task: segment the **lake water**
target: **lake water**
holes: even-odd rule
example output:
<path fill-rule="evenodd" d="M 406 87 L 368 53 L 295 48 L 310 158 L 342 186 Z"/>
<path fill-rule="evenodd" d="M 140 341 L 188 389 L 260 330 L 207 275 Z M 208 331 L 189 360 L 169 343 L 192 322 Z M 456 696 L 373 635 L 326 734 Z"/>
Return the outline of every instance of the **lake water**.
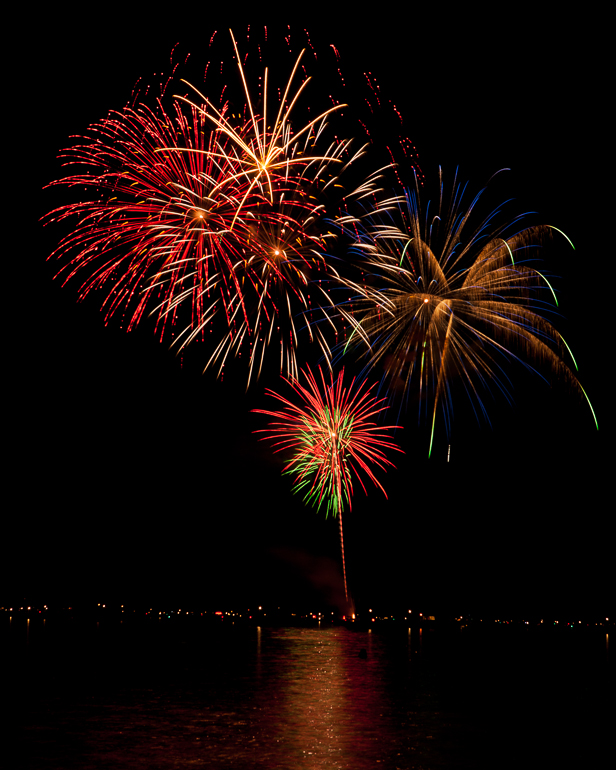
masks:
<path fill-rule="evenodd" d="M 437 629 L 380 628 L 370 631 L 331 625 L 307 628 L 272 628 L 175 620 L 141 623 L 22 620 L 3 625 L 5 673 L 3 690 L 11 708 L 4 766 L 37 770 L 159 768 L 267 768 L 296 769 L 432 768 L 597 767 L 614 731 L 613 679 L 607 634 L 599 629 L 568 629 L 492 627 Z"/>

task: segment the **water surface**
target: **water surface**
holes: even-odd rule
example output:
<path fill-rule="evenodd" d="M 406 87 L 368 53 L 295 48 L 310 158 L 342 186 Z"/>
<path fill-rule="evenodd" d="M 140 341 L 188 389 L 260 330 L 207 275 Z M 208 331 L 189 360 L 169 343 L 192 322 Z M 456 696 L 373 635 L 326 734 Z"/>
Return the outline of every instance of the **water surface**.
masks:
<path fill-rule="evenodd" d="M 572 631 L 570 636 L 532 629 L 432 631 L 402 628 L 358 632 L 345 627 L 273 628 L 177 621 L 134 624 L 52 621 L 3 628 L 8 655 L 13 663 L 5 690 L 11 705 L 12 744 L 18 747 L 16 767 L 40 770 L 127 768 L 303 768 L 310 770 L 325 768 L 443 768 L 560 767 L 589 766 L 606 746 L 614 714 L 609 662 L 603 634 Z"/>

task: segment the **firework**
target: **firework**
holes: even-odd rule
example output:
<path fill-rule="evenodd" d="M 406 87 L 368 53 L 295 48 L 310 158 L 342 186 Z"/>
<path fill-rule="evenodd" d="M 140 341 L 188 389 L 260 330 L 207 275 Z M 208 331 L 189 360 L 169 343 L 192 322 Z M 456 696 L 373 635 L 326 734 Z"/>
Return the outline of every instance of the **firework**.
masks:
<path fill-rule="evenodd" d="M 346 506 L 351 509 L 354 478 L 366 490 L 362 476 L 367 478 L 386 494 L 370 465 L 383 469 L 394 464 L 385 455 L 386 450 L 400 450 L 390 437 L 388 431 L 398 426 L 378 426 L 373 419 L 387 409 L 383 399 L 376 399 L 372 394 L 373 387 L 366 387 L 365 382 L 355 388 L 355 380 L 346 388 L 343 384 L 344 370 L 328 384 L 320 368 L 320 383 L 309 368 L 304 373 L 306 387 L 295 380 L 286 380 L 303 402 L 299 405 L 270 390 L 265 391 L 285 405 L 281 411 L 254 410 L 275 418 L 265 433 L 265 438 L 274 441 L 275 451 L 291 451 L 292 456 L 282 472 L 295 477 L 294 492 L 303 493 L 305 502 L 320 508 L 324 503 L 327 515 L 331 514 L 339 518 L 345 590 L 347 592 L 342 523 L 342 513 Z"/>
<path fill-rule="evenodd" d="M 240 186 L 221 188 L 219 183 L 228 177 L 229 167 L 203 153 L 172 152 L 171 147 L 203 149 L 220 145 L 203 116 L 194 110 L 188 114 L 176 105 L 172 114 L 166 113 L 159 104 L 156 112 L 143 105 L 136 109 L 127 108 L 92 126 L 88 137 L 62 154 L 68 163 L 85 166 L 87 172 L 68 176 L 53 183 L 89 189 L 92 199 L 65 205 L 47 215 L 50 222 L 77 217 L 78 223 L 50 256 L 68 260 L 59 273 L 67 281 L 79 274 L 87 275 L 79 291 L 81 300 L 93 290 L 107 290 L 103 305 L 106 323 L 112 315 L 121 312 L 130 331 L 154 306 L 161 335 L 166 325 L 175 325 L 180 304 L 191 304 L 190 326 L 201 329 L 220 305 L 229 319 L 243 303 L 235 267 L 243 251 L 240 227 L 231 237 L 230 228 L 242 190 Z M 218 194 L 214 197 L 209 193 L 218 185 Z"/>
<path fill-rule="evenodd" d="M 570 352 L 563 338 L 542 315 L 556 297 L 546 277 L 528 263 L 538 247 L 556 228 L 538 226 L 517 230 L 518 218 L 499 228 L 493 223 L 501 208 L 497 208 L 470 232 L 469 221 L 481 192 L 466 209 L 462 204 L 463 193 L 454 181 L 452 196 L 447 200 L 441 179 L 441 197 L 432 219 L 421 207 L 418 187 L 407 191 L 403 200 L 391 200 L 389 210 L 398 209 L 392 218 L 365 224 L 354 249 L 365 270 L 363 281 L 350 281 L 340 276 L 340 281 L 356 293 L 352 301 L 338 309 L 353 329 L 345 348 L 363 346 L 368 368 L 383 368 L 383 382 L 393 394 L 401 391 L 407 400 L 412 392 L 418 396 L 420 410 L 431 422 L 430 453 L 438 408 L 442 408 L 447 428 L 452 416 L 452 387 L 455 380 L 461 380 L 474 403 L 485 413 L 480 391 L 495 385 L 507 395 L 501 363 L 514 358 L 531 368 L 529 361 L 547 367 L 556 378 L 565 380 L 588 399 L 572 370 L 562 360 Z"/>
<path fill-rule="evenodd" d="M 276 179 L 281 172 L 288 178 L 289 167 L 302 166 L 327 159 L 323 156 L 306 154 L 305 150 L 297 152 L 300 138 L 304 135 L 304 146 L 316 125 L 322 125 L 327 115 L 347 105 L 338 104 L 323 112 L 298 131 L 293 132 L 290 121 L 290 115 L 300 96 L 310 79 L 306 77 L 294 95 L 289 96 L 304 50 L 298 57 L 284 91 L 273 126 L 268 126 L 268 68 L 264 71 L 263 104 L 263 114 L 259 115 L 254 108 L 236 41 L 231 32 L 237 63 L 244 91 L 251 130 L 249 137 L 244 130 L 238 131 L 230 120 L 194 87 L 190 86 L 202 100 L 204 107 L 182 97 L 178 97 L 197 109 L 213 123 L 216 129 L 230 140 L 234 148 L 234 160 L 237 165 L 236 170 L 225 183 L 248 178 L 249 185 L 238 206 L 232 226 L 253 189 L 265 190 L 269 195 L 270 202 L 274 204 L 276 197 L 275 191 Z M 230 156 L 224 151 L 217 153 L 210 150 L 196 150 L 192 147 L 189 152 L 201 152 L 227 160 Z"/>
<path fill-rule="evenodd" d="M 249 350 L 249 377 L 259 373 L 267 347 L 276 337 L 279 341 L 281 370 L 296 377 L 295 351 L 299 327 L 311 327 L 310 279 L 325 270 L 324 194 L 335 184 L 337 171 L 349 162 L 348 141 L 334 141 L 321 154 L 314 150 L 324 135 L 326 117 L 340 106 L 333 106 L 295 131 L 289 117 L 308 81 L 307 77 L 293 90 L 301 53 L 281 97 L 272 126 L 268 124 L 267 69 L 261 95 L 263 115 L 255 111 L 236 43 L 233 39 L 245 100 L 244 116 L 231 113 L 226 102 L 217 107 L 203 95 L 201 104 L 179 97 L 168 112 L 159 99 L 153 109 L 141 104 L 114 113 L 90 127 L 88 135 L 62 154 L 66 164 L 79 170 L 51 184 L 89 190 L 89 199 L 59 207 L 49 214 L 46 221 L 79 220 L 52 255 L 66 262 L 60 272 L 65 280 L 85 274 L 79 295 L 82 299 L 94 290 L 103 290 L 105 321 L 121 313 L 129 331 L 148 313 L 154 314 L 161 338 L 168 328 L 181 348 L 196 339 L 204 339 L 215 318 L 221 338 L 208 362 L 221 372 L 229 355 Z M 330 351 L 319 329 L 309 337 L 316 337 L 327 356 Z"/>

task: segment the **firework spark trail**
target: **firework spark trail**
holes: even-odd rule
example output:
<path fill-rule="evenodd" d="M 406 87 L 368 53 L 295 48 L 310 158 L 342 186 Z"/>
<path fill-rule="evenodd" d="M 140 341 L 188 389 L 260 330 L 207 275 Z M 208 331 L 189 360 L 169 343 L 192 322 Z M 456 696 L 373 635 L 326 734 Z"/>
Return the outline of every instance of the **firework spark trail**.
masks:
<path fill-rule="evenodd" d="M 244 203 L 256 185 L 263 189 L 264 181 L 272 205 L 275 201 L 272 173 L 286 171 L 293 165 L 305 166 L 316 161 L 333 160 L 322 156 L 294 155 L 294 150 L 303 134 L 308 134 L 330 114 L 347 106 L 343 104 L 335 105 L 317 116 L 298 131 L 292 133 L 290 125 L 290 114 L 311 77 L 306 77 L 294 95 L 290 98 L 290 91 L 304 51 L 298 57 L 284 91 L 273 127 L 269 127 L 267 121 L 268 91 L 268 68 L 264 72 L 263 115 L 259 116 L 255 111 L 236 41 L 231 32 L 238 67 L 250 116 L 251 133 L 249 139 L 235 128 L 228 118 L 192 85 L 188 84 L 207 106 L 203 107 L 181 96 L 177 97 L 197 109 L 213 123 L 216 129 L 227 136 L 239 151 L 237 155 L 238 169 L 230 180 L 253 176 L 235 215 L 231 225 L 232 229 Z"/>
<path fill-rule="evenodd" d="M 343 572 L 343 580 L 344 584 L 345 598 L 348 604 L 350 604 L 347 579 L 346 568 L 345 554 L 344 545 L 344 540 L 342 518 L 342 512 L 340 511 L 338 515 L 339 523 L 340 538 L 341 548 L 341 556 Z"/>
<path fill-rule="evenodd" d="M 373 283 L 354 281 L 339 275 L 339 281 L 356 293 L 348 309 L 343 302 L 336 309 L 353 330 L 344 348 L 363 347 L 368 369 L 383 368 L 383 380 L 392 392 L 400 389 L 407 401 L 412 391 L 419 393 L 420 410 L 431 401 L 431 454 L 438 407 L 442 408 L 448 430 L 452 414 L 452 383 L 459 378 L 473 401 L 486 413 L 479 391 L 493 383 L 508 397 L 508 390 L 501 377 L 501 360 L 514 359 L 532 369 L 528 361 L 546 365 L 555 377 L 566 381 L 590 402 L 577 378 L 561 358 L 569 351 L 564 339 L 542 315 L 550 304 L 539 297 L 541 292 L 554 294 L 544 274 L 527 265 L 530 255 L 556 228 L 545 226 L 529 227 L 507 235 L 521 217 L 499 227 L 493 223 L 500 207 L 484 218 L 468 238 L 463 232 L 483 190 L 466 209 L 462 207 L 462 194 L 455 182 L 450 201 L 446 200 L 441 176 L 441 196 L 436 214 L 430 221 L 421 207 L 418 187 L 381 208 L 393 216 L 387 221 L 371 216 L 361 222 L 348 218 L 344 226 L 356 225 L 359 236 L 353 249 Z"/>
<path fill-rule="evenodd" d="M 90 190 L 90 199 L 62 206 L 49 213 L 45 221 L 80 220 L 51 255 L 68 263 L 59 270 L 65 281 L 84 274 L 80 300 L 94 290 L 107 290 L 103 305 L 106 323 L 112 315 L 122 314 L 130 331 L 149 312 L 156 316 L 156 328 L 162 338 L 168 328 L 181 349 L 197 338 L 203 339 L 214 318 L 222 322 L 222 338 L 207 364 L 217 363 L 219 375 L 229 355 L 248 347 L 250 360 L 248 381 L 259 374 L 265 351 L 275 335 L 279 337 L 281 370 L 296 377 L 297 317 L 329 358 L 329 346 L 320 330 L 311 331 L 309 286 L 312 273 L 325 272 L 324 196 L 337 180 L 339 171 L 352 161 L 348 141 L 335 140 L 320 154 L 313 149 L 324 140 L 325 118 L 345 105 L 333 106 L 294 131 L 289 117 L 310 78 L 305 77 L 295 91 L 293 85 L 301 53 L 278 103 L 274 126 L 268 126 L 267 69 L 262 94 L 263 116 L 256 114 L 237 46 L 233 40 L 248 116 L 231 115 L 225 102 L 218 107 L 202 95 L 202 105 L 179 98 L 167 112 L 159 98 L 154 109 L 142 104 L 113 113 L 90 127 L 88 134 L 61 155 L 68 167 L 80 169 L 50 184 Z"/>
<path fill-rule="evenodd" d="M 372 394 L 373 386 L 368 387 L 363 382 L 355 388 L 355 378 L 348 387 L 344 387 L 344 370 L 328 384 L 320 368 L 320 383 L 309 368 L 302 372 L 307 383 L 303 385 L 297 380 L 286 380 L 303 403 L 298 405 L 271 390 L 265 391 L 284 405 L 282 411 L 253 410 L 275 418 L 267 429 L 258 431 L 265 434 L 264 438 L 274 441 L 275 452 L 291 450 L 292 457 L 283 470 L 283 474 L 292 474 L 295 479 L 293 492 L 302 492 L 305 502 L 319 508 L 325 503 L 326 515 L 341 516 L 346 504 L 351 511 L 353 480 L 357 479 L 365 492 L 364 475 L 386 494 L 371 468 L 370 463 L 383 469 L 394 464 L 385 456 L 385 450 L 403 451 L 389 438 L 388 430 L 401 426 L 378 426 L 373 419 L 388 408 L 384 404 L 385 399 L 376 399 Z M 348 600 L 342 524 L 340 520 L 341 544 L 346 595 Z"/>
<path fill-rule="evenodd" d="M 217 139 L 210 133 L 206 134 L 203 119 L 194 110 L 187 114 L 178 108 L 168 115 L 160 106 L 156 112 L 142 105 L 137 109 L 127 108 L 92 126 L 88 137 L 62 154 L 68 165 L 78 164 L 86 167 L 86 173 L 70 175 L 51 184 L 73 187 L 83 185 L 91 191 L 92 199 L 62 206 L 48 214 L 47 221 L 78 217 L 79 223 L 50 256 L 71 259 L 60 271 L 66 281 L 85 270 L 87 276 L 80 290 L 80 299 L 91 291 L 106 286 L 109 292 L 103 304 L 105 319 L 136 304 L 128 320 L 129 330 L 140 321 L 154 299 L 158 302 L 158 326 L 162 332 L 169 317 L 174 322 L 179 300 L 190 298 L 193 316 L 200 317 L 208 313 L 203 304 L 216 288 L 218 296 L 212 307 L 220 300 L 228 317 L 240 303 L 239 283 L 233 267 L 241 251 L 241 238 L 229 238 L 228 219 L 234 215 L 236 198 L 242 189 L 229 187 L 213 200 L 208 194 L 212 185 L 227 178 L 228 168 L 204 154 L 159 153 L 161 146 L 186 146 L 201 149 Z"/>

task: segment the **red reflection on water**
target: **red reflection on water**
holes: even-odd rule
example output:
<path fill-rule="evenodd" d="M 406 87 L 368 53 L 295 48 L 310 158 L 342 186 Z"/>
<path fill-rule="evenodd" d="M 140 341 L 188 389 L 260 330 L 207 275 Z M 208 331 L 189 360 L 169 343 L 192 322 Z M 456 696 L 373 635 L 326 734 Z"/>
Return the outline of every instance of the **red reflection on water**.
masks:
<path fill-rule="evenodd" d="M 270 691 L 275 704 L 276 740 L 284 745 L 284 753 L 287 761 L 295 761 L 298 767 L 314 769 L 341 767 L 357 768 L 372 767 L 376 757 L 380 755 L 379 734 L 379 716 L 383 715 L 381 661 L 375 658 L 370 647 L 371 635 L 330 628 L 326 630 L 289 629 L 281 630 L 278 634 L 288 647 L 274 693 Z M 360 657 L 361 648 L 367 649 L 367 656 Z"/>

